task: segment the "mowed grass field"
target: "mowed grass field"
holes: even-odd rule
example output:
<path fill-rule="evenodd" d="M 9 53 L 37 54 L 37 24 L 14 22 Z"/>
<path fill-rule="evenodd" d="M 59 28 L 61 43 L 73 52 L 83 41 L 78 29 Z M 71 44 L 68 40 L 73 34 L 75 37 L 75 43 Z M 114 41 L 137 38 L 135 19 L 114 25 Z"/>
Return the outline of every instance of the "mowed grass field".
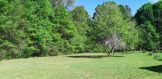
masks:
<path fill-rule="evenodd" d="M 86 53 L 84 54 L 78 54 L 67 56 L 46 57 L 35 58 L 21 59 L 6 60 L 0 61 L 0 79 L 162 79 L 162 61 L 158 61 L 154 59 L 146 53 L 142 54 L 141 53 L 123 54 L 115 54 L 115 56 L 111 57 L 104 57 L 107 55 L 104 53 Z"/>

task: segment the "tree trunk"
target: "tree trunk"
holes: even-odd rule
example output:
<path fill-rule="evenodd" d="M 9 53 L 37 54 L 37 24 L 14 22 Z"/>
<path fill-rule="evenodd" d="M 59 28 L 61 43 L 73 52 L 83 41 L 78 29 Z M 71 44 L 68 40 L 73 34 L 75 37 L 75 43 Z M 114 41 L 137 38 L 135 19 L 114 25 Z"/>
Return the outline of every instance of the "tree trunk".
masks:
<path fill-rule="evenodd" d="M 114 55 L 114 48 L 112 48 L 108 53 L 107 51 L 107 56 L 111 56 L 111 54 Z"/>
<path fill-rule="evenodd" d="M 142 47 L 140 47 L 140 53 L 142 53 Z"/>
<path fill-rule="evenodd" d="M 114 49 L 112 49 L 111 54 L 112 55 L 114 55 Z"/>
<path fill-rule="evenodd" d="M 107 57 L 109 57 L 111 53 L 109 50 L 107 53 Z"/>

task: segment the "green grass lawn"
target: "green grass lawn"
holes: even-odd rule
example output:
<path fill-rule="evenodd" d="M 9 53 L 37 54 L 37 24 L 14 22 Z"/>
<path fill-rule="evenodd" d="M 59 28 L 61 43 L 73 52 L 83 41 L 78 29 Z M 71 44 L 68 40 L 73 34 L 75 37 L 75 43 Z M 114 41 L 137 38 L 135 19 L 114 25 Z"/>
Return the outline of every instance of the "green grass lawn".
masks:
<path fill-rule="evenodd" d="M 148 56 L 148 54 L 142 54 L 138 53 L 130 54 L 117 54 L 113 57 L 104 57 L 107 55 L 103 53 L 97 54 L 93 54 L 87 53 L 85 54 L 79 54 L 68 56 L 47 57 L 38 58 L 18 59 L 10 60 L 6 60 L 0 61 L 0 79 L 162 79 L 162 61 L 158 61 L 154 59 L 153 58 L 152 56 Z"/>

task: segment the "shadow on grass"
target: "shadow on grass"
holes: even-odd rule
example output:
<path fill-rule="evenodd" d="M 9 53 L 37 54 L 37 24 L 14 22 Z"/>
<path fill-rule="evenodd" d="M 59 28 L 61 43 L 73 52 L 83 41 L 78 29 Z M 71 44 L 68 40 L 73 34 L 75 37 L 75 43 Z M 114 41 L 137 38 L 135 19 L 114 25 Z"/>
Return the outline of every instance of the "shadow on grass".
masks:
<path fill-rule="evenodd" d="M 157 59 L 158 61 L 162 61 L 162 59 Z"/>
<path fill-rule="evenodd" d="M 162 73 L 162 65 L 157 65 L 159 66 L 155 66 L 145 67 L 141 67 L 140 69 L 148 70 L 153 72 Z"/>
<path fill-rule="evenodd" d="M 81 55 L 79 56 L 68 56 L 66 57 L 77 58 L 100 58 L 109 57 L 105 55 Z M 123 56 L 109 56 L 112 57 L 125 57 Z"/>

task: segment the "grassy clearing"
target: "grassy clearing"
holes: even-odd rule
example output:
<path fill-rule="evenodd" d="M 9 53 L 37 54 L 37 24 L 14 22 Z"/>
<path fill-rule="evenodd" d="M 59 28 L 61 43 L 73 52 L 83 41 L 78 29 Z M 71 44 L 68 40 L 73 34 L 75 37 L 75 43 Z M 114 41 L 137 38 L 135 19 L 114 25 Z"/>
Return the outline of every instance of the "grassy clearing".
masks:
<path fill-rule="evenodd" d="M 106 54 L 100 53 L 101 54 L 93 53 L 95 54 L 87 53 L 85 54 L 80 54 L 68 56 L 47 57 L 37 58 L 19 59 L 9 60 L 5 60 L 0 62 L 0 79 L 162 79 L 162 73 L 161 75 L 162 69 L 162 61 L 158 61 L 154 59 L 153 58 L 152 56 L 148 56 L 148 54 L 142 54 L 138 53 L 130 54 L 117 54 L 113 57 L 105 57 Z"/>

